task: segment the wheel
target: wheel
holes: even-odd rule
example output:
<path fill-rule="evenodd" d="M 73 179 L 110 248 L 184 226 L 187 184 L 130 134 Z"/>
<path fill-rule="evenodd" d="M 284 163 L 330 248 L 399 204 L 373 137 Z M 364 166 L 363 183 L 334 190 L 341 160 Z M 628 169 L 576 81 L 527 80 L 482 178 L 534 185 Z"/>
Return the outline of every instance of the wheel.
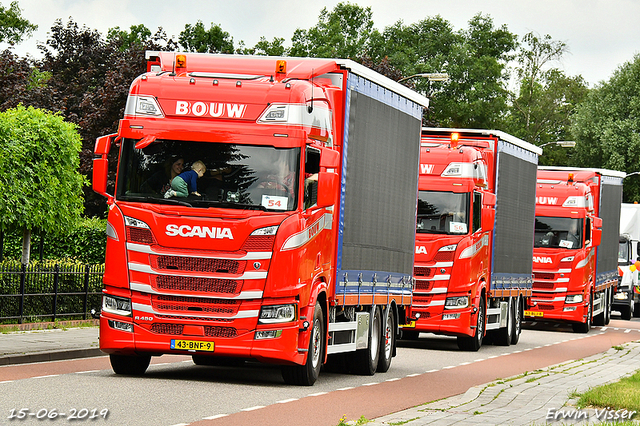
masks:
<path fill-rule="evenodd" d="M 632 302 L 634 303 L 633 316 L 635 318 L 640 318 L 640 302 Z"/>
<path fill-rule="evenodd" d="M 513 335 L 514 314 L 515 314 L 513 306 L 513 299 L 510 297 L 508 300 L 508 305 L 507 322 L 506 327 L 498 329 L 495 333 L 495 344 L 503 346 L 509 346 L 511 343 Z"/>
<path fill-rule="evenodd" d="M 350 360 L 349 364 L 353 373 L 361 375 L 371 375 L 375 374 L 379 362 L 381 341 L 381 333 L 382 323 L 380 309 L 376 307 L 373 311 L 373 315 L 368 342 L 368 348 L 356 351 L 350 354 L 349 359 Z"/>
<path fill-rule="evenodd" d="M 514 305 L 514 315 L 513 330 L 512 335 L 511 344 L 515 345 L 518 343 L 520 335 L 522 328 L 522 319 L 523 315 L 522 302 L 522 298 L 518 297 Z"/>
<path fill-rule="evenodd" d="M 317 301 L 314 310 L 314 315 L 309 344 L 306 363 L 302 365 L 282 366 L 282 377 L 287 384 L 306 386 L 310 386 L 314 384 L 319 375 L 323 360 L 325 336 L 325 324 L 321 306 Z"/>
<path fill-rule="evenodd" d="M 591 327 L 592 311 L 592 297 L 588 304 L 588 308 L 587 317 L 583 323 L 577 323 L 573 324 L 573 331 L 579 333 L 587 333 L 589 332 Z"/>
<path fill-rule="evenodd" d="M 136 376 L 139 376 L 144 374 L 150 363 L 151 355 L 141 356 L 134 356 L 110 354 L 110 362 L 113 370 L 116 374 Z"/>
<path fill-rule="evenodd" d="M 608 294 L 606 288 L 602 297 L 603 301 L 602 302 L 603 307 L 603 311 L 597 315 L 593 318 L 593 324 L 597 326 L 604 326 L 606 322 L 606 315 L 608 307 Z"/>
<path fill-rule="evenodd" d="M 391 309 L 387 308 L 383 316 L 385 318 L 380 341 L 379 355 L 379 359 L 377 367 L 377 372 L 387 372 L 391 364 L 395 343 L 395 322 L 394 315 Z"/>
<path fill-rule="evenodd" d="M 241 358 L 225 357 L 214 356 L 204 355 L 192 355 L 192 359 L 195 364 L 201 366 L 224 366 L 228 367 L 235 366 L 239 366 L 243 365 L 245 361 Z"/>
<path fill-rule="evenodd" d="M 485 305 L 484 296 L 481 296 L 477 314 L 477 321 L 474 336 L 458 336 L 457 341 L 459 349 L 466 351 L 478 351 L 482 344 L 484 335 L 485 323 Z"/>
<path fill-rule="evenodd" d="M 402 331 L 401 338 L 403 340 L 417 340 L 419 337 L 419 332 L 414 330 L 403 329 Z"/>

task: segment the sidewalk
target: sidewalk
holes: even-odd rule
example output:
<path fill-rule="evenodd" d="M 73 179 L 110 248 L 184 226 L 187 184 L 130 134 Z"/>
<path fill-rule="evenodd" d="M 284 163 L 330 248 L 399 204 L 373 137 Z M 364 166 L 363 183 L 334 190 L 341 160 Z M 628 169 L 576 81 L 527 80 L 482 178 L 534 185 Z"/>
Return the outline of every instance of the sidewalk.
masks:
<path fill-rule="evenodd" d="M 640 342 L 631 342 L 623 345 L 621 350 L 614 349 L 580 360 L 570 361 L 526 374 L 501 380 L 471 388 L 464 394 L 429 403 L 400 412 L 381 417 L 368 422 L 367 426 L 407 425 L 412 426 L 435 425 L 540 425 L 548 424 L 565 425 L 581 425 L 602 423 L 603 410 L 586 409 L 578 410 L 573 395 L 604 384 L 617 381 L 623 377 L 631 375 L 640 369 Z M 638 421 L 640 414 L 636 413 L 631 419 Z M 613 424 L 610 419 L 606 424 Z"/>
<path fill-rule="evenodd" d="M 98 334 L 99 330 L 97 326 L 90 327 L 66 328 L 38 330 L 18 331 L 0 334 L 0 365 L 18 364 L 100 356 L 105 354 L 99 350 Z"/>

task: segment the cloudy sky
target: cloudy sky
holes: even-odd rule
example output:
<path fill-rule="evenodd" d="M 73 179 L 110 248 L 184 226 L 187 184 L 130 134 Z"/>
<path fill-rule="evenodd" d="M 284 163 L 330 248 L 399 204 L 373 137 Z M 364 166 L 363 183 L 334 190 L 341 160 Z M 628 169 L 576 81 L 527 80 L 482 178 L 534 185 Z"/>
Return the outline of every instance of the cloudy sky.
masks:
<path fill-rule="evenodd" d="M 490 15 L 496 26 L 506 25 L 509 31 L 521 36 L 531 31 L 565 42 L 571 51 L 558 66 L 569 75 L 582 75 L 591 86 L 601 81 L 609 79 L 617 68 L 640 53 L 640 0 L 351 0 L 350 2 L 372 9 L 375 27 L 381 30 L 401 19 L 407 25 L 438 14 L 451 23 L 455 30 L 465 29 L 470 18 L 479 12 Z M 56 19 L 61 19 L 65 25 L 70 17 L 81 26 L 85 25 L 106 35 L 107 29 L 117 26 L 126 30 L 132 25 L 143 24 L 153 32 L 162 26 L 169 36 L 177 37 L 187 23 L 194 24 L 200 19 L 208 29 L 211 23 L 218 24 L 233 37 L 235 46 L 242 39 L 246 46 L 252 46 L 264 35 L 269 41 L 276 37 L 285 38 L 285 45 L 290 46 L 291 37 L 297 28 L 307 29 L 317 24 L 319 14 L 323 7 L 332 10 L 339 0 L 310 0 L 191 0 L 185 1 L 149 0 L 18 0 L 23 17 L 40 27 L 32 37 L 14 50 L 21 55 L 28 53 L 37 56 L 36 42 L 45 42 L 48 32 Z M 11 0 L 0 0 L 3 7 L 8 7 Z"/>

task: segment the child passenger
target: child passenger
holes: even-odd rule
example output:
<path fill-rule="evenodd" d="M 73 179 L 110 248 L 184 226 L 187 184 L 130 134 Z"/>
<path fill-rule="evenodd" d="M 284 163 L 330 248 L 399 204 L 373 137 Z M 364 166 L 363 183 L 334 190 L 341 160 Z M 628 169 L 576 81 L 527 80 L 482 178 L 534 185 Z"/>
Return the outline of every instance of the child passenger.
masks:
<path fill-rule="evenodd" d="M 191 170 L 182 173 L 174 178 L 171 183 L 171 188 L 164 195 L 165 198 L 175 197 L 186 198 L 190 193 L 200 197 L 202 195 L 197 192 L 197 179 L 202 177 L 206 171 L 206 166 L 202 161 L 198 160 L 192 164 Z"/>

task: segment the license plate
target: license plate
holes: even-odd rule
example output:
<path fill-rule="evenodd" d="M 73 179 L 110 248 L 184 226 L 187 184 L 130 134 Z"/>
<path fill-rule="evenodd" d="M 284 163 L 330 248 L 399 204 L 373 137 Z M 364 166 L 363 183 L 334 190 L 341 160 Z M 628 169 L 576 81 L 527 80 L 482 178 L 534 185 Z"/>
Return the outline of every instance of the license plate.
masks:
<path fill-rule="evenodd" d="M 544 313 L 540 311 L 524 311 L 524 316 L 537 317 L 543 317 Z"/>
<path fill-rule="evenodd" d="M 411 322 L 407 324 L 403 324 L 399 325 L 401 329 L 402 328 L 415 328 L 415 321 L 411 321 Z"/>
<path fill-rule="evenodd" d="M 172 339 L 170 343 L 170 348 L 178 350 L 199 351 L 214 352 L 214 342 L 202 341 L 184 340 L 180 340 Z"/>

